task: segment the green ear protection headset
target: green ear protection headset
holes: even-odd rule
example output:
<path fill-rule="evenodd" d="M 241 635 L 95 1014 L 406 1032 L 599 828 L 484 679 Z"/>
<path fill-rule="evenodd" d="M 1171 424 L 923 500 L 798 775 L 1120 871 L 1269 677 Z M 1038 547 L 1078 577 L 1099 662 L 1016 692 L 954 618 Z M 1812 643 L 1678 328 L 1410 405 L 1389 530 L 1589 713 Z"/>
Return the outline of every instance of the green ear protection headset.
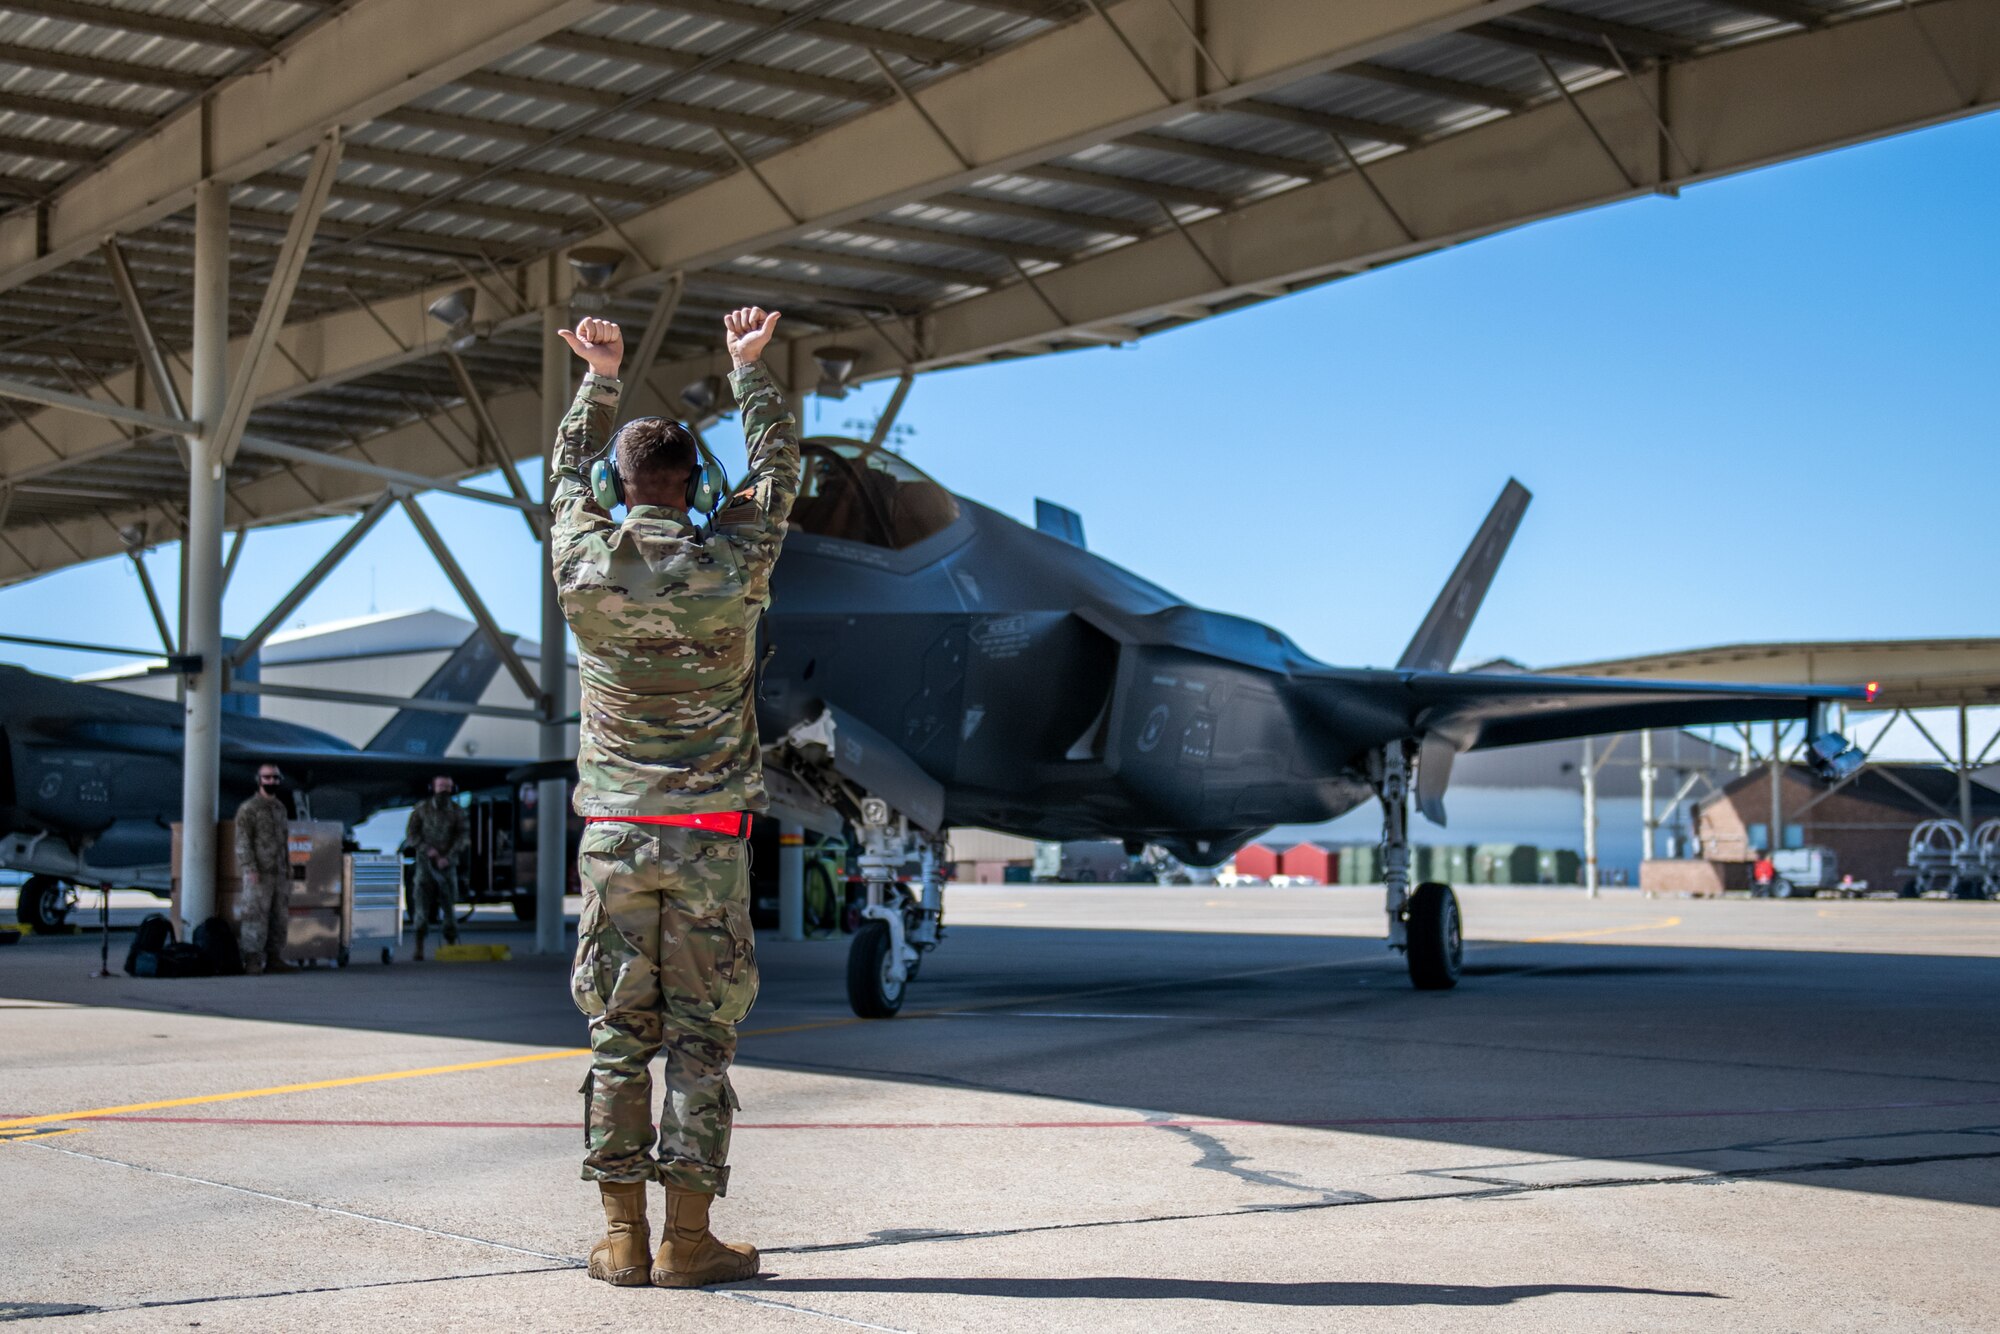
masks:
<path fill-rule="evenodd" d="M 699 456 L 699 465 L 691 471 L 684 500 L 688 513 L 703 515 L 711 522 L 729 493 L 729 483 L 725 469 L 695 432 L 683 426 L 694 442 Z M 608 513 L 617 507 L 627 504 L 623 482 L 617 466 L 617 435 L 615 435 L 605 457 L 592 464 L 589 475 L 590 490 L 601 507 Z M 672 419 L 656 418 L 639 418 L 620 429 L 618 435 L 640 424 Z"/>

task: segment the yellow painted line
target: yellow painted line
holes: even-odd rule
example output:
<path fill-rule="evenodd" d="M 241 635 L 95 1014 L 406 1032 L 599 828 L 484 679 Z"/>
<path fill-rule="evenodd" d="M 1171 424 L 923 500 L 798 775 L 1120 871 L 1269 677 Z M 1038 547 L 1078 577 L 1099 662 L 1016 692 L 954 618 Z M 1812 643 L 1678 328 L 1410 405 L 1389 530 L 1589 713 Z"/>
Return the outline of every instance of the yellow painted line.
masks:
<path fill-rule="evenodd" d="M 260 1089 L 211 1094 L 55 1114 L 0 1120 L 0 1130 L 43 1124 L 249 1099 L 496 1068 L 589 1055 L 588 1049 L 566 1049 L 483 1061 L 292 1084 Z"/>
<path fill-rule="evenodd" d="M 1528 938 L 1521 943 L 1548 943 L 1597 937 L 1618 934 L 1666 929 L 1681 924 L 1682 918 L 1673 915 L 1653 922 L 1561 933 L 1538 937 Z"/>

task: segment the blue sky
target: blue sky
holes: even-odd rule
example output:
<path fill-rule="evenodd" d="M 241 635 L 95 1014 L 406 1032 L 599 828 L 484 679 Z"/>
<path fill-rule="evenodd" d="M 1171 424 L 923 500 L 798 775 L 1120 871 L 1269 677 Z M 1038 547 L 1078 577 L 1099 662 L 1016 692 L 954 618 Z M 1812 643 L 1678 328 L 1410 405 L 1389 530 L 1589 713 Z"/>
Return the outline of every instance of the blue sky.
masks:
<path fill-rule="evenodd" d="M 2000 117 L 1989 116 L 1522 229 L 1137 344 L 925 376 L 909 399 L 910 457 L 956 490 L 1023 518 L 1039 494 L 1082 511 L 1092 547 L 1194 602 L 1268 621 L 1329 662 L 1378 665 L 1394 659 L 1502 484 L 1517 475 L 1537 496 L 1461 661 L 1506 655 L 1537 666 L 1732 640 L 1995 634 L 1990 570 L 2000 473 L 1994 408 Z M 157 642 L 135 576 L 120 559 L 0 590 L 0 616 L 13 631 L 145 646 Z M 458 602 L 399 514 L 384 523 L 295 617 L 303 622 Z M 533 634 L 538 556 L 517 516 L 446 496 L 425 501 L 505 625 Z M 253 533 L 226 605 L 225 629 L 246 631 L 335 537 L 345 519 Z M 0 655 L 49 672 L 79 673 L 117 660 L 0 645 Z M 819 430 L 872 414 L 886 387 L 808 409 Z M 170 603 L 177 552 L 165 548 L 150 563 Z"/>

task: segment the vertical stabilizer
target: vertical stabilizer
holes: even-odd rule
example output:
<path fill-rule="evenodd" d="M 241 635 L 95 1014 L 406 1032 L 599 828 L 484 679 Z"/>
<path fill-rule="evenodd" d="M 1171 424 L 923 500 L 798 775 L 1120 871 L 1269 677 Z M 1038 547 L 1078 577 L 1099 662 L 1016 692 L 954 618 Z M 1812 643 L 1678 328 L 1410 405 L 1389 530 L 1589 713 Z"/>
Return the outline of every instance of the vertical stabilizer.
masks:
<path fill-rule="evenodd" d="M 501 662 L 497 651 L 481 632 L 472 633 L 411 698 L 418 700 L 476 703 L 494 678 Z M 467 714 L 406 708 L 397 712 L 369 742 L 365 748 L 369 752 L 430 757 L 444 755 L 462 727 Z"/>
<path fill-rule="evenodd" d="M 1456 658 L 1532 496 L 1517 480 L 1511 478 L 1397 664 L 1399 670 L 1448 671 Z"/>

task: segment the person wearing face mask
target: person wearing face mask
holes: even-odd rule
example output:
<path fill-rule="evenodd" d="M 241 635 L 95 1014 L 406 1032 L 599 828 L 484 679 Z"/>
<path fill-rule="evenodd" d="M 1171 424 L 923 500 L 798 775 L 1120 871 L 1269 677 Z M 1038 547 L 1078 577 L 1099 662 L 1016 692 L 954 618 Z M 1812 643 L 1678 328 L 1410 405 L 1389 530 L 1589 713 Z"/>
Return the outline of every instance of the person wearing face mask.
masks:
<path fill-rule="evenodd" d="M 434 909 L 440 914 L 444 943 L 455 944 L 458 939 L 456 908 L 457 859 L 471 842 L 467 813 L 453 800 L 454 784 L 450 776 L 438 775 L 432 780 L 430 797 L 416 806 L 409 817 L 403 848 L 416 856 L 412 883 L 416 937 L 413 959 L 422 962 L 430 915 Z"/>
<path fill-rule="evenodd" d="M 258 767 L 256 792 L 240 804 L 234 816 L 234 853 L 242 878 L 242 892 L 237 903 L 237 935 L 245 974 L 253 975 L 296 971 L 281 958 L 287 941 L 291 890 L 288 847 L 288 811 L 279 793 L 284 778 L 276 764 L 266 763 Z"/>

